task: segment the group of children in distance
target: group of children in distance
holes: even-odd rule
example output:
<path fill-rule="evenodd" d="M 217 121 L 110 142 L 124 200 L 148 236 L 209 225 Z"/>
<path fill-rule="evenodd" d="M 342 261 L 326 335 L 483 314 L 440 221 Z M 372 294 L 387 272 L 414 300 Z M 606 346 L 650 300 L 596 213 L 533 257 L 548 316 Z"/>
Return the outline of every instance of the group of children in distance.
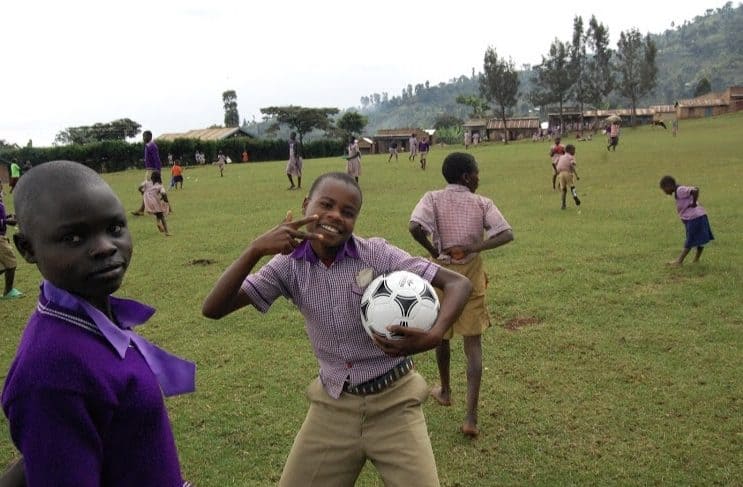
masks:
<path fill-rule="evenodd" d="M 253 240 L 217 280 L 201 307 L 205 317 L 217 319 L 250 305 L 264 314 L 281 295 L 291 301 L 304 316 L 307 333 L 321 369 L 306 391 L 311 406 L 286 460 L 279 486 L 353 485 L 368 458 L 377 468 L 386 485 L 439 485 L 435 461 L 421 406 L 429 392 L 440 405 L 451 405 L 449 360 L 452 332 L 463 335 L 467 366 L 466 414 L 460 430 L 469 437 L 478 436 L 477 408 L 482 370 L 481 333 L 490 325 L 485 302 L 486 278 L 480 252 L 512 242 L 513 231 L 491 199 L 476 194 L 480 172 L 473 155 L 453 152 L 443 162 L 444 189 L 426 192 L 412 211 L 409 227 L 412 236 L 432 258 L 415 257 L 380 238 L 361 238 L 353 233 L 362 205 L 362 191 L 353 175 L 327 172 L 316 179 L 302 203 L 302 217 L 295 221 L 290 211 L 280 223 Z M 132 327 L 144 323 L 155 311 L 139 302 L 111 296 L 120 286 L 131 259 L 133 247 L 122 203 L 98 174 L 77 162 L 57 161 L 43 164 L 19 182 L 14 200 L 19 230 L 13 237 L 17 249 L 27 261 L 37 266 L 43 278 L 38 304 L 26 327 L 3 389 L 2 402 L 13 441 L 24 457 L 21 468 L 29 485 L 188 485 L 182 479 L 173 435 L 162 396 L 194 391 L 195 365 L 161 350 L 132 332 Z M 375 276 L 404 269 L 424 277 L 441 291 L 441 309 L 430 332 L 395 325 L 388 328 L 402 339 L 369 338 L 361 326 L 359 307 L 364 288 Z M 704 244 L 712 238 L 705 212 L 697 202 L 700 190 L 677 185 L 671 177 L 661 179 L 662 190 L 676 196 L 679 213 L 688 226 L 685 252 L 675 261 L 680 264 L 692 246 L 697 246 L 697 261 Z M 409 357 L 435 348 L 441 383 L 430 391 Z M 271 259 L 258 270 L 253 270 L 264 257 Z"/>

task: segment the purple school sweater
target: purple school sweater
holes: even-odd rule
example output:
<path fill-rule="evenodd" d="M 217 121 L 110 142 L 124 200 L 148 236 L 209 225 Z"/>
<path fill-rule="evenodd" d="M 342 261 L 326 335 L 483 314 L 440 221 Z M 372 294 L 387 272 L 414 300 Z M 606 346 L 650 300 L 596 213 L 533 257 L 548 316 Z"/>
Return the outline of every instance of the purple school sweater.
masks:
<path fill-rule="evenodd" d="M 144 161 L 145 169 L 149 169 L 155 171 L 161 171 L 162 166 L 157 145 L 151 141 L 145 145 L 144 156 Z"/>
<path fill-rule="evenodd" d="M 27 486 L 110 486 L 183 486 L 174 438 L 159 383 L 138 349 L 130 342 L 123 359 L 98 329 L 98 325 L 88 315 L 61 305 L 46 296 L 65 293 L 45 282 L 35 311 L 31 316 L 24 331 L 14 360 L 8 373 L 2 395 L 2 405 L 9 422 L 12 440 L 24 457 Z M 119 321 L 131 323 L 154 313 L 153 309 L 134 301 L 112 299 L 112 308 Z"/>

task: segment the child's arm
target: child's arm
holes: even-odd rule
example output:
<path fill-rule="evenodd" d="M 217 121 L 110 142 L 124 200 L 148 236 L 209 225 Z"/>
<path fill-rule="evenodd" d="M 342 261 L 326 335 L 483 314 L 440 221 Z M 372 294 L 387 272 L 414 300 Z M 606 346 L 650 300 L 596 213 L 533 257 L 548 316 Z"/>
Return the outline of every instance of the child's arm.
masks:
<path fill-rule="evenodd" d="M 391 340 L 374 335 L 374 339 L 377 344 L 388 356 L 407 356 L 433 349 L 440 344 L 443 336 L 460 315 L 472 291 L 472 284 L 470 280 L 462 275 L 442 267 L 437 272 L 432 281 L 433 285 L 442 290 L 444 295 L 441 300 L 439 313 L 433 327 L 427 332 L 415 328 L 396 325 L 388 327 L 390 332 L 406 336 L 401 339 Z"/>
<path fill-rule="evenodd" d="M 413 237 L 419 244 L 425 248 L 434 259 L 438 257 L 438 251 L 433 245 L 429 238 L 427 233 L 421 224 L 412 220 L 409 224 L 409 231 Z"/>
<path fill-rule="evenodd" d="M 513 241 L 514 237 L 512 230 L 508 229 L 501 232 L 483 241 L 471 246 L 453 247 L 445 251 L 455 259 L 461 259 L 470 254 L 492 249 L 504 245 Z"/>
<path fill-rule="evenodd" d="M 690 192 L 690 193 L 692 197 L 692 202 L 689 207 L 696 207 L 697 205 L 697 201 L 699 194 L 699 188 L 697 187 L 693 187 Z"/>
<path fill-rule="evenodd" d="M 292 214 L 288 212 L 286 218 L 277 226 L 255 239 L 218 279 L 202 306 L 202 314 L 208 318 L 219 319 L 236 310 L 251 304 L 249 297 L 241 291 L 242 283 L 262 257 L 270 255 L 291 253 L 303 240 L 321 238 L 319 234 L 308 233 L 298 229 L 307 224 L 318 219 L 316 214 L 297 221 L 292 221 Z"/>

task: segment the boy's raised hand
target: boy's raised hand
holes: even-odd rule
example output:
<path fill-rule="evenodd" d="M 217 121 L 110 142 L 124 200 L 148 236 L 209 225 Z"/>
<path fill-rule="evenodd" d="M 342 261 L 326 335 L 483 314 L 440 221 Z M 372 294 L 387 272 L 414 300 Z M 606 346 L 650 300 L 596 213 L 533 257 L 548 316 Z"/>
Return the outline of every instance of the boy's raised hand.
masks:
<path fill-rule="evenodd" d="M 304 240 L 322 239 L 321 235 L 300 230 L 300 228 L 318 219 L 318 215 L 312 215 L 293 222 L 292 210 L 288 211 L 284 220 L 277 226 L 260 236 L 253 242 L 253 246 L 263 255 L 284 254 L 289 254 Z"/>

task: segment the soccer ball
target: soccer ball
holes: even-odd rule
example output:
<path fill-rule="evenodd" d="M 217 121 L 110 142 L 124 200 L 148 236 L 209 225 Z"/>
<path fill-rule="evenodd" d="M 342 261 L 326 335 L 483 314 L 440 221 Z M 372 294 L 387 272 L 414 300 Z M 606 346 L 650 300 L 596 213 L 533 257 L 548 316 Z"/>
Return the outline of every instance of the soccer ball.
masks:
<path fill-rule="evenodd" d="M 419 276 L 407 271 L 396 271 L 389 274 L 380 275 L 369 284 L 361 298 L 361 318 L 364 329 L 372 337 L 376 335 L 394 339 L 401 339 L 402 335 L 389 332 L 386 328 L 390 325 L 399 325 L 405 327 L 413 327 L 428 331 L 433 325 L 436 319 L 440 305 L 438 298 L 432 286 L 425 280 Z"/>

